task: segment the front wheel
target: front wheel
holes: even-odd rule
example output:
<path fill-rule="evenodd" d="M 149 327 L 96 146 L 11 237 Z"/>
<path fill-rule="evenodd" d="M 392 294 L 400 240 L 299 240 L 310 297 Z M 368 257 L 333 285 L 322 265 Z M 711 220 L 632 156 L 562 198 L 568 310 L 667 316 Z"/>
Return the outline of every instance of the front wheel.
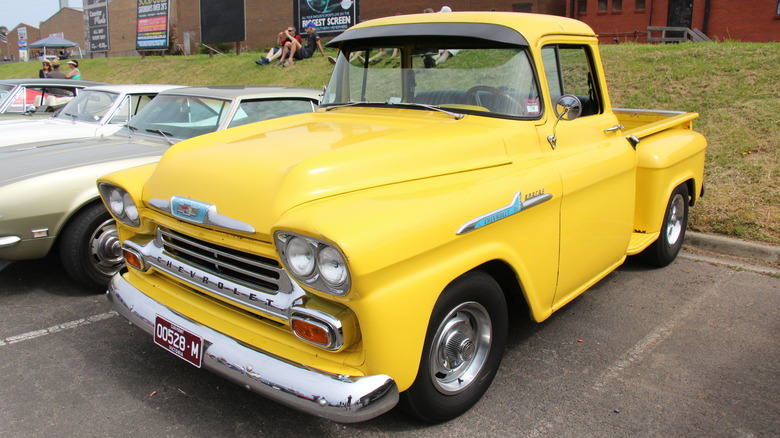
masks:
<path fill-rule="evenodd" d="M 61 260 L 68 274 L 81 285 L 93 291 L 105 292 L 110 279 L 123 265 L 123 259 L 116 224 L 114 220 L 102 204 L 96 203 L 87 207 L 75 215 L 64 229 L 60 237 L 59 249 Z"/>
<path fill-rule="evenodd" d="M 682 246 L 687 225 L 688 217 L 689 194 L 687 184 L 683 183 L 676 187 L 669 199 L 666 209 L 659 238 L 641 253 L 644 261 L 649 264 L 656 267 L 663 267 L 669 265 L 677 256 Z"/>
<path fill-rule="evenodd" d="M 427 332 L 424 349 L 416 379 L 412 386 L 402 394 L 401 406 L 412 415 L 427 422 L 436 423 L 447 421 L 464 413 L 476 403 L 489 387 L 500 365 L 507 336 L 507 307 L 501 288 L 493 278 L 482 272 L 473 272 L 462 277 L 446 288 L 435 305 Z"/>

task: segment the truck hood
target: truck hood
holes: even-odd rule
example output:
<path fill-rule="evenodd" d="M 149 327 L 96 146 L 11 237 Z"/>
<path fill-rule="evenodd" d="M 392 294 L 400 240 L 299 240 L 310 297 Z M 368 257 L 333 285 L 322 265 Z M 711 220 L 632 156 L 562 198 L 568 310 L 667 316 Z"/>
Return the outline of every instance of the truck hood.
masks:
<path fill-rule="evenodd" d="M 161 156 L 170 145 L 164 139 L 142 135 L 133 136 L 116 134 L 108 137 L 83 139 L 67 142 L 42 142 L 25 144 L 15 147 L 0 148 L 0 186 L 6 185 L 25 179 L 66 170 L 135 158 Z"/>
<path fill-rule="evenodd" d="M 343 108 L 329 112 L 319 111 L 255 124 L 211 134 L 179 143 L 166 153 L 145 186 L 144 201 L 168 201 L 175 195 L 214 205 L 220 214 L 250 224 L 260 233 L 267 233 L 282 213 L 298 205 L 323 198 L 395 183 L 507 164 L 509 160 L 501 131 L 482 117 L 468 116 L 460 120 L 438 112 L 373 108 Z"/>

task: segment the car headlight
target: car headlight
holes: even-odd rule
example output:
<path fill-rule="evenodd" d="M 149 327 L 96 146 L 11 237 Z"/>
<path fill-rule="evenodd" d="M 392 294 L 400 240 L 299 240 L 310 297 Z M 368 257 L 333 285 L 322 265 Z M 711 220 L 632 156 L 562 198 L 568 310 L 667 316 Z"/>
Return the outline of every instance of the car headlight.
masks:
<path fill-rule="evenodd" d="M 120 187 L 105 183 L 100 183 L 98 187 L 102 198 L 109 211 L 116 219 L 124 224 L 136 227 L 140 226 L 140 217 L 138 208 L 129 193 Z"/>
<path fill-rule="evenodd" d="M 281 231 L 275 233 L 277 249 L 286 268 L 296 280 L 317 290 L 334 295 L 341 296 L 349 292 L 350 282 L 350 277 L 346 261 L 339 249 L 332 244 L 319 239 Z"/>

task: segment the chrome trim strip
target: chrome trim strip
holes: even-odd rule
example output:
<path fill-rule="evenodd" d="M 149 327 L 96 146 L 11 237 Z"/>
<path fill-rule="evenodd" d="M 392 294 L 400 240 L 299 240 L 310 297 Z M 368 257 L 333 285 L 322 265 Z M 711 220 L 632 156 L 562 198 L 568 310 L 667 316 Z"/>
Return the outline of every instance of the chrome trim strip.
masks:
<path fill-rule="evenodd" d="M 10 247 L 15 245 L 22 241 L 21 237 L 15 236 L 3 236 L 5 237 L 0 237 L 0 248 Z"/>
<path fill-rule="evenodd" d="M 399 392 L 394 380 L 387 375 L 355 376 L 336 375 L 256 349 L 181 315 L 146 296 L 123 278 L 119 273 L 112 278 L 108 288 L 108 298 L 117 312 L 153 337 L 155 317 L 159 316 L 203 338 L 203 367 L 256 393 L 300 411 L 338 422 L 349 423 L 365 421 L 376 417 L 392 409 L 398 402 Z"/>
<path fill-rule="evenodd" d="M 151 199 L 148 204 L 156 209 L 173 216 L 178 219 L 197 224 L 209 225 L 228 230 L 249 233 L 256 233 L 255 229 L 248 223 L 219 214 L 215 205 L 179 196 L 174 196 L 168 201 L 157 199 Z M 178 211 L 178 205 L 187 207 L 196 212 L 192 214 L 188 214 Z M 203 208 L 203 212 L 198 210 Z"/>
<path fill-rule="evenodd" d="M 456 234 L 460 235 L 464 234 L 506 218 L 552 199 L 552 195 L 547 193 L 542 193 L 531 197 L 521 202 L 521 192 L 518 191 L 514 196 L 510 204 L 490 212 L 467 222 L 459 228 Z"/>

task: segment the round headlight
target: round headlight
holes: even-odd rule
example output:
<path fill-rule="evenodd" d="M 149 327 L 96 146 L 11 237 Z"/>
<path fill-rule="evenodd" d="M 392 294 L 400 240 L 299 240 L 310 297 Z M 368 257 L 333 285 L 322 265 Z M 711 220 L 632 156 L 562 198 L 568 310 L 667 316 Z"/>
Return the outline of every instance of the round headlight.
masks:
<path fill-rule="evenodd" d="M 344 284 L 348 276 L 346 264 L 342 256 L 334 247 L 326 246 L 320 250 L 317 256 L 318 268 L 323 279 L 332 286 L 338 287 Z"/>
<path fill-rule="evenodd" d="M 133 222 L 136 222 L 139 218 L 139 214 L 138 209 L 134 203 L 132 199 L 128 193 L 125 193 L 122 199 L 124 206 L 124 212 L 126 217 Z"/>
<path fill-rule="evenodd" d="M 290 268 L 296 276 L 307 277 L 311 275 L 315 268 L 315 257 L 313 249 L 304 238 L 297 237 L 293 237 L 289 241 L 286 247 L 286 253 Z"/>
<path fill-rule="evenodd" d="M 108 203 L 110 209 L 112 213 L 116 216 L 121 216 L 124 211 L 124 198 L 121 192 L 117 189 L 113 189 L 110 193 Z"/>

